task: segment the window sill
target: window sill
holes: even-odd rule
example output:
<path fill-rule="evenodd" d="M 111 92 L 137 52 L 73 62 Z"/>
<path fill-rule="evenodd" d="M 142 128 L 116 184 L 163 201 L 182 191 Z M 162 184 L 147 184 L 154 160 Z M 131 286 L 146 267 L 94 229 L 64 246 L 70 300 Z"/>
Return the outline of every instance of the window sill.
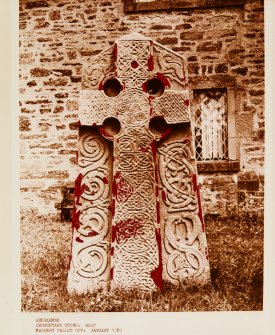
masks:
<path fill-rule="evenodd" d="M 242 6 L 245 4 L 245 0 L 194 0 L 190 1 L 186 0 L 167 0 L 163 1 L 143 2 L 137 2 L 134 0 L 125 0 L 125 12 L 146 11 L 167 9 L 172 10 L 178 9 L 207 8 L 215 7 L 238 6 Z"/>
<path fill-rule="evenodd" d="M 201 162 L 197 161 L 197 167 L 198 173 L 211 172 L 238 172 L 240 169 L 240 162 L 238 161 L 217 161 L 205 162 Z"/>

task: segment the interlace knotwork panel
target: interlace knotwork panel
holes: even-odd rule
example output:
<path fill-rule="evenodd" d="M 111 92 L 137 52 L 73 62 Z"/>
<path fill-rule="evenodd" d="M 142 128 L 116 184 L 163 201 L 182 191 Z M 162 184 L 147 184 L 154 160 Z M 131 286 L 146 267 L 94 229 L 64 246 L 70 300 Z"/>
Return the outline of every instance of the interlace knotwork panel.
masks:
<path fill-rule="evenodd" d="M 81 134 L 79 141 L 79 157 L 78 162 L 80 169 L 80 173 L 76 181 L 75 190 L 75 205 L 73 219 L 73 237 L 71 261 L 68 277 L 68 291 L 79 293 L 94 291 L 100 288 L 105 288 L 109 287 L 110 271 L 111 213 L 109 207 L 111 200 L 111 191 L 110 187 L 112 178 L 111 170 L 112 158 L 112 153 L 107 142 L 95 129 L 92 128 Z"/>
<path fill-rule="evenodd" d="M 207 247 L 205 238 L 203 217 L 202 217 L 198 186 L 196 181 L 196 177 L 191 138 L 183 141 L 176 141 L 165 143 L 159 146 L 158 151 L 159 165 L 160 187 L 162 196 L 161 207 L 161 222 L 163 238 L 163 247 L 162 254 L 164 266 L 163 277 L 167 280 L 175 283 L 184 282 L 189 280 L 206 281 L 209 279 L 209 271 Z"/>
<path fill-rule="evenodd" d="M 114 76 L 115 72 L 115 62 L 113 50 L 113 45 L 111 47 L 103 51 L 95 57 L 92 60 L 88 66 L 83 68 L 82 77 L 82 89 L 88 89 L 97 90 L 100 84 L 106 77 L 110 77 Z"/>
<path fill-rule="evenodd" d="M 137 92 L 130 90 L 129 92 L 122 95 L 118 105 L 118 109 L 121 120 L 123 124 L 123 133 L 114 139 L 115 160 L 114 163 L 114 183 L 113 198 L 115 202 L 115 209 L 112 234 L 114 252 L 112 265 L 113 273 L 113 287 L 138 288 L 145 290 L 152 290 L 156 288 L 152 273 L 159 265 L 159 260 L 160 256 L 155 231 L 158 224 L 157 220 L 155 188 L 155 169 L 151 146 L 154 138 L 146 129 L 145 125 L 149 123 L 149 114 L 150 106 L 147 98 L 144 92 Z"/>
<path fill-rule="evenodd" d="M 150 58 L 151 50 L 151 44 L 146 40 L 133 41 L 127 40 L 122 40 L 118 39 L 116 43 L 117 47 L 117 73 L 121 80 L 124 84 L 126 88 L 141 88 L 143 83 L 149 78 L 148 60 Z"/>
<path fill-rule="evenodd" d="M 181 122 L 189 122 L 190 120 L 189 100 L 188 99 L 189 94 L 188 91 L 179 92 L 175 91 L 166 91 L 162 96 L 153 100 L 152 103 L 153 116 L 161 116 L 165 117 L 166 123 L 173 124 Z"/>

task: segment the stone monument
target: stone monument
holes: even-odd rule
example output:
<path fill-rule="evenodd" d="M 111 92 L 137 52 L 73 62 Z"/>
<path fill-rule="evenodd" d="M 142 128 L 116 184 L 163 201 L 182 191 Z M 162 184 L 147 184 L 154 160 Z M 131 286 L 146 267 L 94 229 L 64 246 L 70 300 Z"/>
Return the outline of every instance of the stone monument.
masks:
<path fill-rule="evenodd" d="M 184 61 L 181 56 L 148 38 L 136 33 L 120 37 L 113 46 L 97 55 L 85 68 L 83 72 L 79 119 L 79 143 L 78 158 L 79 174 L 75 184 L 75 200 L 73 220 L 73 233 L 70 266 L 68 274 L 68 291 L 79 293 L 92 292 L 102 289 L 119 288 L 126 289 L 137 288 L 148 292 L 162 287 L 163 280 L 176 284 L 188 281 L 203 283 L 210 279 L 207 248 L 197 175 L 193 140 L 188 87 L 184 69 Z"/>

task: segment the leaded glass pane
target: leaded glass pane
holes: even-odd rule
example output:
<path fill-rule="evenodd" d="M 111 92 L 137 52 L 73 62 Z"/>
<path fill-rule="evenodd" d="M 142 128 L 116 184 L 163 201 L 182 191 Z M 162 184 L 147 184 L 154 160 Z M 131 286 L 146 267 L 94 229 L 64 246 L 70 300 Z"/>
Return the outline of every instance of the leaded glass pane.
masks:
<path fill-rule="evenodd" d="M 228 133 L 227 110 L 227 95 L 226 90 L 220 89 L 212 89 L 210 90 L 198 90 L 194 91 L 194 119 L 195 125 L 194 129 L 195 133 L 196 157 L 197 161 L 228 160 Z"/>

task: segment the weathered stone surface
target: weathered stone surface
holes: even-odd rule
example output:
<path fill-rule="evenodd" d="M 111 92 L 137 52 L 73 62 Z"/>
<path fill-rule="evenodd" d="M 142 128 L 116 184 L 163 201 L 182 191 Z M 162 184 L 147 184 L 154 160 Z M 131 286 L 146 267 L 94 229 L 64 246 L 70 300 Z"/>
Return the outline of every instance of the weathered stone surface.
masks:
<path fill-rule="evenodd" d="M 217 52 L 221 51 L 222 47 L 222 42 L 203 42 L 198 44 L 197 51 L 210 52 Z"/>
<path fill-rule="evenodd" d="M 45 77 L 50 76 L 48 75 L 52 72 L 51 71 L 44 68 L 33 68 L 35 69 L 31 69 L 30 72 L 32 77 Z"/>
<path fill-rule="evenodd" d="M 32 1 L 26 2 L 25 7 L 27 9 L 33 9 L 38 8 L 49 7 L 48 1 L 41 0 L 39 1 Z"/>

